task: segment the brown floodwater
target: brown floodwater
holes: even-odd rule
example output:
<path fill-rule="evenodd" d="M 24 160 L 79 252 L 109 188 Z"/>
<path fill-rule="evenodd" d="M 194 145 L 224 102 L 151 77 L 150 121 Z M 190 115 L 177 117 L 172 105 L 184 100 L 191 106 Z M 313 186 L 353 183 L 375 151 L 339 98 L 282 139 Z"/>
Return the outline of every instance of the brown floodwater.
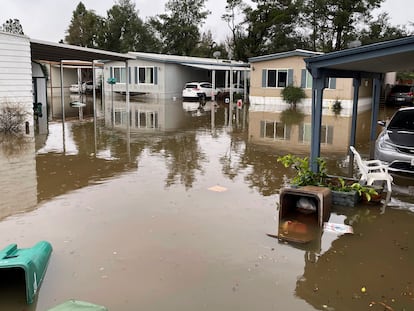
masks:
<path fill-rule="evenodd" d="M 32 305 L 26 305 L 21 281 L 0 272 L 0 310 L 15 311 L 47 310 L 69 299 L 78 299 L 106 306 L 110 311 L 166 310 L 414 310 L 414 182 L 408 178 L 395 176 L 396 187 L 389 205 L 362 203 L 355 208 L 332 206 L 328 222 L 352 226 L 354 233 L 344 235 L 322 230 L 311 243 L 297 244 L 283 242 L 266 234 L 278 234 L 279 191 L 294 173 L 277 162 L 278 156 L 291 152 L 300 155 L 309 154 L 308 126 L 298 126 L 311 121 L 307 112 L 287 116 L 276 109 L 242 109 L 229 123 L 227 107 L 198 107 L 198 103 L 131 101 L 131 119 L 128 125 L 123 97 L 117 97 L 104 106 L 98 102 L 96 124 L 92 116 L 91 101 L 82 112 L 68 105 L 64 125 L 59 119 L 59 104 L 56 100 L 46 132 L 37 133 L 34 139 L 2 139 L 0 147 L 0 249 L 14 242 L 21 248 L 31 247 L 40 240 L 50 241 L 53 249 L 44 280 Z M 350 118 L 328 112 L 324 116 L 322 155 L 327 161 L 330 174 L 352 177 L 354 171 L 348 164 L 347 149 Z M 363 111 L 358 117 L 357 149 L 366 157 L 370 152 L 367 135 L 370 115 Z M 291 127 L 280 127 L 280 120 L 290 117 Z M 393 112 L 383 109 L 379 115 L 384 118 Z"/>

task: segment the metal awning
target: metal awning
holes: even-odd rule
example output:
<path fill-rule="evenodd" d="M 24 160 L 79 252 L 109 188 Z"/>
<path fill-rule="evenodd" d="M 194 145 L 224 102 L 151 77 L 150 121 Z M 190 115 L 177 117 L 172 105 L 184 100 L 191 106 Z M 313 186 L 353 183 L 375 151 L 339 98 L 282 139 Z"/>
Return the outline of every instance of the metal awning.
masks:
<path fill-rule="evenodd" d="M 135 59 L 135 56 L 127 54 L 112 52 L 101 50 L 70 45 L 37 40 L 35 39 L 30 39 L 31 55 L 32 60 L 50 62 L 58 62 L 71 60 L 86 61 L 90 62 L 98 60 L 105 61 L 103 60 L 119 61 L 123 61 Z"/>
<path fill-rule="evenodd" d="M 412 71 L 414 68 L 414 36 L 409 36 L 404 38 L 362 46 L 311 57 L 304 59 L 306 63 L 306 67 L 313 77 L 312 92 L 312 113 L 311 160 L 312 170 L 316 172 L 318 168 L 316 160 L 320 155 L 320 151 L 322 112 L 323 92 L 326 86 L 327 79 L 332 77 L 353 78 L 354 93 L 351 138 L 351 146 L 355 143 L 356 122 L 358 107 L 358 91 L 361 84 L 361 78 L 373 78 L 371 123 L 370 138 L 372 144 L 376 137 L 376 124 L 378 116 L 382 80 L 385 73 L 393 71 Z M 373 150 L 371 150 L 371 156 L 373 156 Z"/>
<path fill-rule="evenodd" d="M 181 65 L 202 69 L 208 70 L 225 71 L 231 70 L 236 71 L 250 71 L 250 67 L 246 67 L 246 64 L 236 64 L 238 63 L 229 64 L 231 63 L 219 65 L 211 64 L 205 64 L 185 63 L 181 63 Z"/>
<path fill-rule="evenodd" d="M 310 57 L 305 59 L 308 69 L 313 75 L 318 74 L 318 71 L 325 70 L 335 71 L 342 76 L 353 78 L 356 73 L 383 73 L 397 71 L 410 71 L 414 70 L 414 36 L 367 45 L 329 53 L 323 55 Z"/>

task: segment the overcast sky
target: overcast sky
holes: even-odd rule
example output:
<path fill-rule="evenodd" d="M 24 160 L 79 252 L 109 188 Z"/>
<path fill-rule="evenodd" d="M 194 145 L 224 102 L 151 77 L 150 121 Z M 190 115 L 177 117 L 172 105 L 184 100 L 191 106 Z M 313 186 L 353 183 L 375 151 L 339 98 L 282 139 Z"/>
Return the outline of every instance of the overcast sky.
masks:
<path fill-rule="evenodd" d="M 7 19 L 13 18 L 19 19 L 25 34 L 32 38 L 46 41 L 57 42 L 65 37 L 65 32 L 69 26 L 72 14 L 80 0 L 2 0 L 0 15 L 0 25 L 4 23 Z M 207 0 L 207 9 L 213 13 L 208 17 L 203 30 L 211 30 L 214 38 L 219 41 L 224 41 L 225 37 L 229 34 L 228 26 L 221 19 L 225 6 L 226 0 Z M 385 0 L 380 11 L 384 11 L 388 12 L 391 18 L 391 24 L 396 25 L 407 24 L 414 21 L 414 10 L 412 10 L 413 0 Z M 154 16 L 164 12 L 166 0 L 135 0 L 136 7 L 139 11 L 140 18 L 144 19 L 148 16 Z M 115 2 L 114 0 L 81 0 L 88 10 L 94 10 L 96 14 L 106 18 L 106 11 L 111 8 Z"/>

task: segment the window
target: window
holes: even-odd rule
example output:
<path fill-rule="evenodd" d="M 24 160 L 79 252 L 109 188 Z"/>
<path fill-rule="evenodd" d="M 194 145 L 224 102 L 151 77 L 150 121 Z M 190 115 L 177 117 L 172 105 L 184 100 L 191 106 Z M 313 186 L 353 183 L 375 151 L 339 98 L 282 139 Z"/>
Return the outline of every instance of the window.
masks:
<path fill-rule="evenodd" d="M 291 69 L 264 69 L 262 73 L 262 87 L 272 87 L 283 88 L 289 85 L 293 85 L 293 70 Z"/>
<path fill-rule="evenodd" d="M 158 113 L 154 111 L 149 112 L 141 111 L 136 111 L 135 114 L 135 127 L 138 128 L 158 128 Z"/>
<path fill-rule="evenodd" d="M 302 69 L 301 74 L 301 88 L 308 88 L 308 89 L 312 88 L 313 79 L 311 75 L 306 69 Z M 336 78 L 329 78 L 328 81 L 327 88 L 330 89 L 336 89 Z"/>
<path fill-rule="evenodd" d="M 117 83 L 126 83 L 126 68 L 124 67 L 114 67 L 113 70 L 115 80 L 116 78 Z"/>
<path fill-rule="evenodd" d="M 312 88 L 313 77 L 311 75 L 306 69 L 302 69 L 301 80 L 301 88 L 305 88 L 310 89 Z"/>
<path fill-rule="evenodd" d="M 333 127 L 331 126 L 325 125 L 321 125 L 320 142 L 322 144 L 332 144 L 333 142 Z M 299 127 L 299 141 L 302 142 L 309 143 L 311 140 L 311 124 L 307 123 L 302 126 Z"/>
<path fill-rule="evenodd" d="M 281 122 L 273 121 L 261 121 L 261 132 L 260 136 L 264 138 L 270 138 L 276 140 L 289 140 L 290 138 L 290 127 Z"/>
<path fill-rule="evenodd" d="M 140 84 L 154 84 L 154 68 L 152 67 L 138 67 L 138 80 Z"/>

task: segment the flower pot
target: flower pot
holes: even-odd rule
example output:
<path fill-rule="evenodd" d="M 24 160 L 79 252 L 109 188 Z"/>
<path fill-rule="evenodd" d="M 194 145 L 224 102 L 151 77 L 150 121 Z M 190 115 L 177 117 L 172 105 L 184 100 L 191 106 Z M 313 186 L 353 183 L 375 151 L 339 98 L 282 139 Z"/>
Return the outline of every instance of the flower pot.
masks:
<path fill-rule="evenodd" d="M 340 191 L 332 190 L 332 204 L 335 205 L 351 207 L 355 207 L 360 199 L 357 191 L 350 191 L 344 192 L 346 191 Z"/>

